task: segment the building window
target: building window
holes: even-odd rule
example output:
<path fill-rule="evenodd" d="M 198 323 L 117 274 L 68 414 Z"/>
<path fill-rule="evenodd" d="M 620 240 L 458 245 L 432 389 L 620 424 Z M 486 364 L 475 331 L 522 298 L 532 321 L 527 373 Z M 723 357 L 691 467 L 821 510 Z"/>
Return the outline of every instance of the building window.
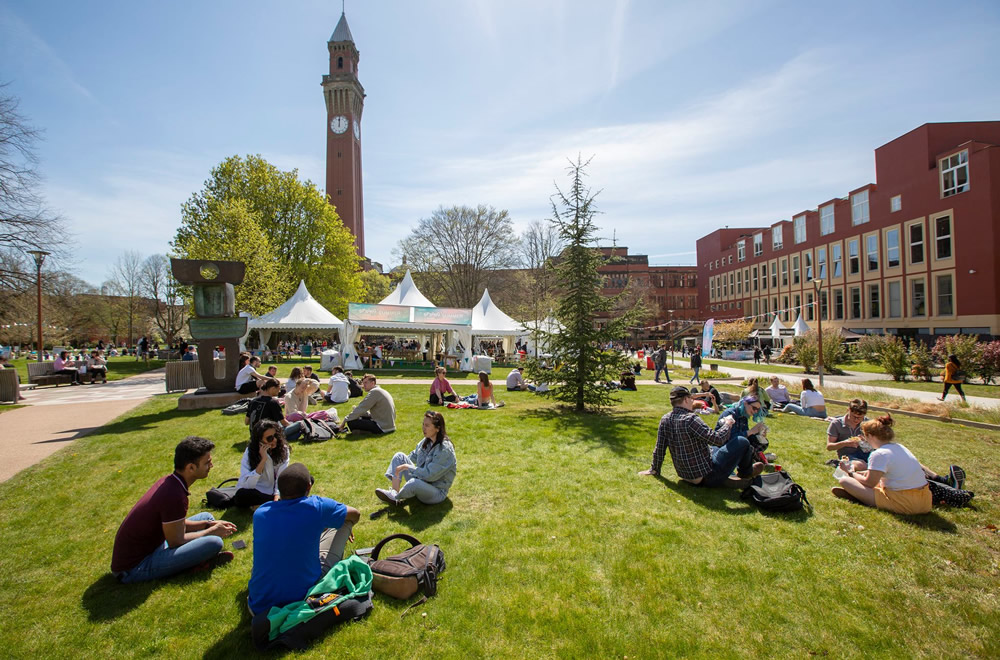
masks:
<path fill-rule="evenodd" d="M 733 257 L 731 253 L 728 257 L 728 264 L 731 265 L 733 260 Z"/>
<path fill-rule="evenodd" d="M 896 195 L 890 198 L 890 212 L 897 212 L 901 210 L 901 195 Z"/>
<path fill-rule="evenodd" d="M 848 258 L 849 264 L 848 273 L 852 275 L 860 274 L 859 242 L 858 239 L 851 239 L 848 243 Z"/>
<path fill-rule="evenodd" d="M 798 314 L 802 314 L 801 305 L 801 296 L 796 293 L 793 298 L 795 310 Z"/>
<path fill-rule="evenodd" d="M 759 315 L 759 303 L 758 299 L 753 299 L 752 305 L 753 313 L 754 317 Z"/>
<path fill-rule="evenodd" d="M 788 286 L 789 281 L 788 278 L 788 262 L 787 258 L 781 260 L 781 286 Z"/>
<path fill-rule="evenodd" d="M 817 248 L 817 264 L 818 278 L 826 280 L 826 269 L 827 265 L 826 252 L 826 247 Z"/>
<path fill-rule="evenodd" d="M 729 275 L 729 289 L 730 293 L 735 295 L 736 291 L 735 284 L 735 274 L 731 272 Z"/>
<path fill-rule="evenodd" d="M 804 281 L 808 283 L 814 279 L 813 273 L 812 256 L 811 252 L 806 252 L 803 254 L 804 260 Z"/>
<path fill-rule="evenodd" d="M 968 150 L 963 150 L 962 152 L 941 160 L 940 164 L 942 196 L 946 197 L 967 191 L 969 187 L 968 158 Z"/>
<path fill-rule="evenodd" d="M 800 283 L 800 259 L 797 255 L 792 258 L 792 283 L 796 285 Z"/>
<path fill-rule="evenodd" d="M 753 236 L 753 253 L 755 257 L 763 255 L 763 237 L 762 233 L 758 233 Z"/>
<path fill-rule="evenodd" d="M 912 264 L 924 263 L 924 241 L 923 222 L 909 226 L 910 256 L 910 260 Z"/>
<path fill-rule="evenodd" d="M 782 313 L 783 321 L 788 323 L 789 318 L 789 314 L 788 310 L 789 304 L 789 298 L 787 295 L 782 297 L 782 303 L 783 311 Z"/>
<path fill-rule="evenodd" d="M 808 321 L 815 321 L 815 314 L 814 295 L 811 293 L 806 293 L 806 313 Z"/>
<path fill-rule="evenodd" d="M 829 293 L 828 289 L 821 289 L 819 296 L 820 316 L 822 320 L 829 320 Z"/>
<path fill-rule="evenodd" d="M 721 279 L 723 281 L 721 282 L 722 288 L 722 293 L 723 297 L 728 297 L 728 279 L 724 274 Z"/>
<path fill-rule="evenodd" d="M 921 317 L 927 315 L 926 300 L 926 287 L 924 279 L 915 279 L 911 281 L 911 316 L 916 316 Z"/>
<path fill-rule="evenodd" d="M 743 289 L 745 294 L 748 295 L 750 294 L 750 290 L 749 269 L 744 269 L 743 274 L 743 281 L 744 279 Z"/>
<path fill-rule="evenodd" d="M 844 294 L 843 290 L 838 288 L 833 291 L 833 295 L 834 307 L 833 311 L 835 320 L 843 320 L 844 316 Z"/>
<path fill-rule="evenodd" d="M 852 208 L 852 225 L 856 226 L 862 224 L 869 222 L 868 190 L 864 190 L 851 196 Z"/>
<path fill-rule="evenodd" d="M 938 316 L 950 316 L 954 314 L 953 287 L 952 275 L 939 275 L 936 280 L 937 312 Z"/>
<path fill-rule="evenodd" d="M 880 289 L 878 284 L 873 284 L 868 287 L 869 318 L 876 319 L 880 318 Z"/>
<path fill-rule="evenodd" d="M 767 298 L 763 298 L 761 302 L 762 306 L 761 312 L 764 316 L 768 314 L 768 300 Z"/>
<path fill-rule="evenodd" d="M 772 228 L 772 250 L 779 250 L 783 248 L 783 226 L 777 226 Z"/>
<path fill-rule="evenodd" d="M 736 287 L 735 292 L 736 290 L 737 295 L 742 295 L 743 290 L 742 287 L 742 278 L 739 272 L 736 273 L 735 281 Z"/>
<path fill-rule="evenodd" d="M 842 268 L 842 247 L 839 243 L 833 245 L 831 248 L 832 264 L 832 277 L 837 278 L 841 277 L 843 273 Z"/>
<path fill-rule="evenodd" d="M 861 291 L 860 287 L 852 287 L 850 290 L 850 318 L 855 319 L 861 318 L 862 314 L 862 308 Z"/>
<path fill-rule="evenodd" d="M 338 57 L 337 66 L 338 69 L 343 69 L 343 57 Z"/>
<path fill-rule="evenodd" d="M 951 222 L 949 216 L 943 216 L 935 219 L 935 237 L 936 259 L 940 260 L 952 258 Z"/>
<path fill-rule="evenodd" d="M 886 232 L 887 256 L 886 263 L 888 269 L 900 266 L 900 256 L 899 233 L 899 229 L 893 229 Z"/>
<path fill-rule="evenodd" d="M 772 301 L 771 312 L 776 314 L 776 316 L 779 309 L 778 304 L 778 298 L 773 296 Z"/>
<path fill-rule="evenodd" d="M 771 285 L 772 289 L 777 289 L 778 285 L 778 268 L 771 268 Z"/>
<path fill-rule="evenodd" d="M 745 261 L 746 257 L 745 244 L 745 240 L 737 242 L 737 261 L 741 262 Z"/>
<path fill-rule="evenodd" d="M 758 288 L 758 267 L 754 266 L 752 269 L 752 290 L 757 292 Z"/>
<path fill-rule="evenodd" d="M 877 235 L 871 235 L 866 238 L 867 268 L 868 271 L 872 271 L 877 270 L 879 265 L 878 244 L 878 239 Z"/>
<path fill-rule="evenodd" d="M 767 264 L 762 264 L 760 267 L 761 279 L 760 286 L 762 290 L 767 289 L 767 278 L 768 268 Z"/>
<path fill-rule="evenodd" d="M 794 243 L 799 244 L 805 242 L 806 238 L 806 217 L 804 215 L 793 218 Z"/>
<path fill-rule="evenodd" d="M 901 283 L 898 281 L 893 281 L 888 283 L 888 294 L 889 308 L 888 312 L 890 318 L 899 318 L 902 316 L 901 293 Z"/>
<path fill-rule="evenodd" d="M 827 235 L 834 232 L 835 228 L 835 220 L 834 205 L 830 204 L 820 208 L 820 235 Z"/>

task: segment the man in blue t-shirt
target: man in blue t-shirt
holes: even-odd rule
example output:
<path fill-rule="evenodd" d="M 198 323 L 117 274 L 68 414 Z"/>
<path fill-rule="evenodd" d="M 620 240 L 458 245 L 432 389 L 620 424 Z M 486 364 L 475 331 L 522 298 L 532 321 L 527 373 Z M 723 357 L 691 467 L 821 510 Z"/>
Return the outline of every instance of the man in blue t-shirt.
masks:
<path fill-rule="evenodd" d="M 280 607 L 304 599 L 309 590 L 342 558 L 347 540 L 353 540 L 352 527 L 360 518 L 360 511 L 328 498 L 308 494 L 314 481 L 305 465 L 297 463 L 286 468 L 278 478 L 278 488 L 282 499 L 261 505 L 253 515 L 253 544 L 254 560 L 249 586 L 248 606 L 253 614 L 267 613 L 271 607 Z"/>

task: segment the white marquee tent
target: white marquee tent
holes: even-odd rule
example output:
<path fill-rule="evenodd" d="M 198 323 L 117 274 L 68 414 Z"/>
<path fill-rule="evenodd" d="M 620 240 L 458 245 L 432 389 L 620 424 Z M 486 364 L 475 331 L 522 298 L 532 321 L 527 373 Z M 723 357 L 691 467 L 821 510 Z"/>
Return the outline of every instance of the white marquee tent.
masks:
<path fill-rule="evenodd" d="M 428 307 L 436 307 L 419 290 L 413 280 L 410 272 L 408 269 L 403 279 L 392 292 L 378 303 L 384 305 L 394 305 Z"/>
<path fill-rule="evenodd" d="M 803 320 L 801 311 L 793 325 L 794 333 L 795 336 L 802 336 L 810 331 L 808 324 Z"/>
<path fill-rule="evenodd" d="M 308 291 L 304 281 L 300 281 L 299 287 L 291 298 L 274 310 L 257 318 L 251 318 L 248 324 L 248 331 L 255 328 L 259 333 L 262 346 L 268 344 L 272 333 L 276 331 L 313 330 L 335 330 L 342 333 L 343 322 L 314 299 Z"/>

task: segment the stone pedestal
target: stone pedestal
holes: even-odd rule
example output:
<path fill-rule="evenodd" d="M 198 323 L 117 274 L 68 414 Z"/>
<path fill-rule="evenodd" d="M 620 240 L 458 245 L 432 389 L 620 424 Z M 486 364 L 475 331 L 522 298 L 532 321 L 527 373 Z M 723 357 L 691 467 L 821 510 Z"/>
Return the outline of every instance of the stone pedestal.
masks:
<path fill-rule="evenodd" d="M 196 392 L 182 395 L 178 400 L 178 410 L 219 409 L 224 408 L 241 399 L 250 396 L 233 391 L 227 392 L 209 392 L 203 389 Z"/>

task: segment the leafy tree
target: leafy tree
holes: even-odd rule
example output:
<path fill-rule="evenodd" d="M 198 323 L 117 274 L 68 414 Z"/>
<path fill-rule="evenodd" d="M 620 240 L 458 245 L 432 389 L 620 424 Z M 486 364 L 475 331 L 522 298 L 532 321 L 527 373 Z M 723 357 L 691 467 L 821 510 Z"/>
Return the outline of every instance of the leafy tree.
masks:
<path fill-rule="evenodd" d="M 484 289 L 493 285 L 498 271 L 515 267 L 520 261 L 518 239 L 507 211 L 480 204 L 475 208 L 466 206 L 442 207 L 433 212 L 431 216 L 420 220 L 410 234 L 400 241 L 394 252 L 405 259 L 412 267 L 414 279 L 425 295 L 435 302 L 455 307 L 470 308 L 481 298 Z"/>
<path fill-rule="evenodd" d="M 753 321 L 750 319 L 737 319 L 730 321 L 716 321 L 713 327 L 713 343 L 740 342 L 747 340 L 753 329 Z"/>
<path fill-rule="evenodd" d="M 933 368 L 933 358 L 930 350 L 924 343 L 917 341 L 913 341 L 910 346 L 909 357 L 912 364 L 911 374 L 915 377 L 922 378 L 927 382 L 931 382 L 933 378 L 931 369 Z"/>
<path fill-rule="evenodd" d="M 390 294 L 392 290 L 392 282 L 389 277 L 374 270 L 367 270 L 361 272 L 360 276 L 363 287 L 364 293 L 359 300 L 354 302 L 373 303 L 377 303 Z"/>
<path fill-rule="evenodd" d="M 257 316 L 271 311 L 284 302 L 292 293 L 297 282 L 292 283 L 274 256 L 273 248 L 259 221 L 259 213 L 250 209 L 248 203 L 240 198 L 227 201 L 212 200 L 205 207 L 205 222 L 190 223 L 183 236 L 179 234 L 173 246 L 180 256 L 191 259 L 208 259 L 242 261 L 246 266 L 246 275 L 242 284 L 235 287 L 236 305 L 237 311 L 246 311 Z"/>
<path fill-rule="evenodd" d="M 364 292 L 359 268 L 360 259 L 356 252 L 351 234 L 343 225 L 333 207 L 311 181 L 299 181 L 297 170 L 281 171 L 257 154 L 245 157 L 232 156 L 213 169 L 202 190 L 194 194 L 182 207 L 182 221 L 172 245 L 180 256 L 221 259 L 210 240 L 219 232 L 213 225 L 226 218 L 240 217 L 241 231 L 250 230 L 249 219 L 266 236 L 267 252 L 262 255 L 275 265 L 266 272 L 280 275 L 269 280 L 269 286 L 281 303 L 294 292 L 300 280 L 304 280 L 314 298 L 336 314 L 345 315 L 348 301 L 358 300 Z M 269 310 L 253 302 L 253 309 L 241 306 L 239 311 Z M 248 262 L 248 278 L 258 279 L 262 274 L 251 273 Z M 219 216 L 239 208 L 235 215 Z M 263 258 L 259 257 L 253 261 L 259 267 Z M 247 300 L 247 295 L 237 293 L 238 297 Z M 254 246 L 261 242 L 254 238 Z"/>
<path fill-rule="evenodd" d="M 854 354 L 858 359 L 875 364 L 879 364 L 880 360 L 880 356 L 888 336 L 882 335 L 866 334 L 853 346 Z"/>
<path fill-rule="evenodd" d="M 553 222 L 565 246 L 555 273 L 561 294 L 555 315 L 563 327 L 559 333 L 542 333 L 542 341 L 555 356 L 556 369 L 549 373 L 536 361 L 529 362 L 529 376 L 556 385 L 547 393 L 558 400 L 573 404 L 575 411 L 599 410 L 619 401 L 605 383 L 619 378 L 621 371 L 629 367 L 629 361 L 624 354 L 607 348 L 612 341 L 627 336 L 629 327 L 635 324 L 642 310 L 639 306 L 622 311 L 617 317 L 611 318 L 601 327 L 595 327 L 594 319 L 604 313 L 613 311 L 623 296 L 605 297 L 601 295 L 601 279 L 597 270 L 607 261 L 595 247 L 597 227 L 594 223 L 596 195 L 584 183 L 585 169 L 589 163 L 578 159 L 567 168 L 572 182 L 566 193 L 557 186 L 552 200 Z"/>
<path fill-rule="evenodd" d="M 37 169 L 37 158 L 34 145 L 40 137 L 40 132 L 29 125 L 25 117 L 18 113 L 18 98 L 5 93 L 6 83 L 0 86 L 0 288 L 22 290 L 35 282 L 36 268 L 25 252 L 29 250 L 44 250 L 53 253 L 46 264 L 56 263 L 57 258 L 65 256 L 64 241 L 54 240 L 54 236 L 66 237 L 63 220 L 46 208 L 39 189 L 40 178 Z"/>
<path fill-rule="evenodd" d="M 799 362 L 804 368 L 806 372 L 814 372 L 818 363 L 818 333 L 814 330 L 795 338 L 793 343 Z M 843 343 L 837 332 L 831 332 L 823 335 L 823 364 L 825 372 L 831 372 L 844 362 L 845 353 Z"/>
<path fill-rule="evenodd" d="M 986 384 L 991 383 L 996 376 L 1000 373 L 1000 340 L 995 340 L 988 343 L 983 343 L 979 345 L 979 358 L 978 373 Z"/>
<path fill-rule="evenodd" d="M 948 361 L 949 355 L 954 354 L 959 360 L 964 371 L 969 374 L 977 373 L 979 368 L 978 361 L 978 337 L 973 335 L 954 335 L 950 336 L 942 336 L 938 338 L 932 350 L 933 355 L 939 362 L 944 363 Z"/>
<path fill-rule="evenodd" d="M 910 358 L 905 344 L 898 336 L 886 335 L 880 354 L 879 362 L 886 374 L 891 376 L 896 381 L 905 381 L 907 376 L 911 371 Z"/>

